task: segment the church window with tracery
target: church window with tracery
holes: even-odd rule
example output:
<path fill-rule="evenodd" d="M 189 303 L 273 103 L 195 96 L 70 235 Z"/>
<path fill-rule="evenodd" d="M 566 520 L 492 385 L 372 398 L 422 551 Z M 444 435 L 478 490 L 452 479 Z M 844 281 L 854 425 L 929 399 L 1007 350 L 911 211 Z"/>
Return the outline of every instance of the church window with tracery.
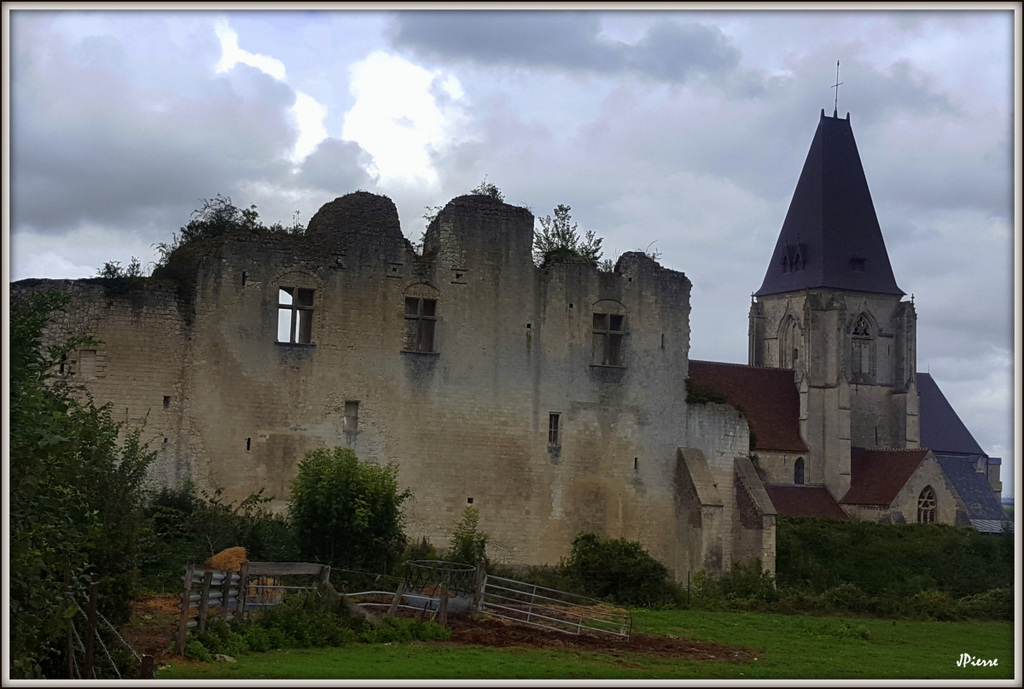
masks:
<path fill-rule="evenodd" d="M 851 354 L 851 381 L 865 383 L 872 381 L 872 356 L 874 343 L 871 324 L 865 315 L 861 314 L 857 317 L 852 331 Z"/>
<path fill-rule="evenodd" d="M 794 484 L 799 485 L 803 485 L 805 482 L 805 463 L 803 458 L 798 458 L 794 465 Z"/>
<path fill-rule="evenodd" d="M 934 491 L 931 486 L 927 486 L 920 494 L 918 500 L 918 523 L 931 523 L 935 521 L 936 517 L 936 499 Z"/>

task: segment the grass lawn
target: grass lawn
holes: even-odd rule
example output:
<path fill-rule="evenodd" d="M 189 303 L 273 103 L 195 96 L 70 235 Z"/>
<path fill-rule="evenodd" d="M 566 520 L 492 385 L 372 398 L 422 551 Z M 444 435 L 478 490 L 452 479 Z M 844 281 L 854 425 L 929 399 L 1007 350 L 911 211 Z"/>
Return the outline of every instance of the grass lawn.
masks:
<path fill-rule="evenodd" d="M 929 622 L 799 616 L 758 613 L 716 613 L 672 610 L 634 612 L 634 631 L 642 634 L 675 636 L 757 649 L 756 660 L 740 663 L 663 658 L 632 654 L 619 656 L 589 652 L 508 648 L 493 649 L 444 643 L 372 644 L 353 643 L 340 648 L 276 651 L 239 656 L 236 663 L 174 664 L 159 670 L 158 679 L 666 679 L 950 679 L 966 681 L 1014 678 L 1014 630 L 1010 622 Z M 976 658 L 999 661 L 997 667 L 956 666 L 964 652 Z"/>

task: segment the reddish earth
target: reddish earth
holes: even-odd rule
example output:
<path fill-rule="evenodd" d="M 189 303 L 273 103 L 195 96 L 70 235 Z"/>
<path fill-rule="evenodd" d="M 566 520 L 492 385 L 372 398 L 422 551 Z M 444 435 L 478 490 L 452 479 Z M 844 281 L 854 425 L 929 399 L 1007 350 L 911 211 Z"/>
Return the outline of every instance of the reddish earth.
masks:
<path fill-rule="evenodd" d="M 452 630 L 451 643 L 491 647 L 517 647 L 590 651 L 619 656 L 623 654 L 639 654 L 696 660 L 721 660 L 734 662 L 751 660 L 754 656 L 754 650 L 686 639 L 638 634 L 632 634 L 628 640 L 596 635 L 572 635 L 490 619 L 475 620 L 469 614 L 450 616 L 448 625 Z M 147 596 L 133 602 L 133 620 L 122 633 L 125 639 L 140 655 L 147 654 L 154 657 L 158 666 L 170 661 L 189 662 L 171 654 L 170 649 L 174 637 L 178 613 L 177 595 L 163 596 Z"/>

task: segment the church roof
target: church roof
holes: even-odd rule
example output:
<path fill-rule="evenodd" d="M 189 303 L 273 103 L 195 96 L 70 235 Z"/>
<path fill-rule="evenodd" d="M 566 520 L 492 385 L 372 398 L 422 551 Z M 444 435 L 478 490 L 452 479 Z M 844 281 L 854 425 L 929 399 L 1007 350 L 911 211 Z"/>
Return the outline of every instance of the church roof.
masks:
<path fill-rule="evenodd" d="M 936 454 L 936 458 L 959 494 L 967 509 L 967 516 L 973 522 L 977 520 L 988 520 L 1003 521 L 1008 518 L 986 475 L 977 469 L 978 463 L 968 458 Z"/>
<path fill-rule="evenodd" d="M 827 117 L 822 109 L 821 116 L 761 288 L 755 294 L 761 296 L 823 287 L 872 293 L 903 295 L 895 280 L 852 131 L 849 118 Z"/>
<path fill-rule="evenodd" d="M 851 487 L 839 503 L 848 504 L 890 506 L 894 500 L 927 455 L 930 450 L 924 449 L 875 449 L 851 448 Z"/>
<path fill-rule="evenodd" d="M 768 450 L 792 452 L 807 452 L 808 448 L 800 434 L 799 420 L 800 408 L 799 393 L 794 381 L 794 372 L 789 369 L 758 367 L 735 364 L 690 360 L 688 376 L 699 389 L 720 394 L 745 415 L 751 431 L 755 438 L 755 450 Z"/>
<path fill-rule="evenodd" d="M 778 515 L 792 517 L 812 517 L 829 519 L 848 520 L 847 515 L 826 487 L 822 486 L 794 485 L 765 485 L 765 489 L 775 508 Z"/>
<path fill-rule="evenodd" d="M 919 402 L 920 444 L 936 453 L 971 455 L 982 456 L 984 452 L 943 394 L 934 379 L 927 373 L 917 372 L 917 386 L 919 394 Z"/>

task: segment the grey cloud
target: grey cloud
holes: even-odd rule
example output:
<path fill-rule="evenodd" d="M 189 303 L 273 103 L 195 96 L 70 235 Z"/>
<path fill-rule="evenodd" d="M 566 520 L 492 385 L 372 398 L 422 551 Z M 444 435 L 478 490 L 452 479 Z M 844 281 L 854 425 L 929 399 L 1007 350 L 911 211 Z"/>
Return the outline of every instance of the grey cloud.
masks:
<path fill-rule="evenodd" d="M 297 135 L 287 113 L 295 94 L 285 85 L 251 67 L 239 65 L 225 75 L 212 75 L 219 50 L 214 39 L 179 47 L 151 35 L 148 47 L 107 36 L 93 36 L 74 41 L 22 24 L 12 72 L 12 225 L 15 231 L 30 229 L 55 235 L 91 222 L 127 226 L 138 218 L 177 206 L 186 216 L 197 198 L 232 192 L 238 178 L 272 178 L 286 175 L 290 166 L 283 158 Z M 45 40 L 45 49 L 26 50 L 25 41 Z"/>
<path fill-rule="evenodd" d="M 601 16 L 595 13 L 557 12 L 404 12 L 396 14 L 391 37 L 396 47 L 407 48 L 424 57 L 489 65 L 577 70 L 605 74 L 633 74 L 650 79 L 681 83 L 696 75 L 720 75 L 733 71 L 739 62 L 739 52 L 718 29 L 695 22 L 661 21 L 653 25 L 637 43 L 633 45 L 601 37 Z"/>
<path fill-rule="evenodd" d="M 370 160 L 369 155 L 355 142 L 343 141 L 336 139 L 325 139 L 303 162 L 295 181 L 301 187 L 322 189 L 337 195 L 372 185 L 375 181 L 365 170 L 365 166 Z"/>

